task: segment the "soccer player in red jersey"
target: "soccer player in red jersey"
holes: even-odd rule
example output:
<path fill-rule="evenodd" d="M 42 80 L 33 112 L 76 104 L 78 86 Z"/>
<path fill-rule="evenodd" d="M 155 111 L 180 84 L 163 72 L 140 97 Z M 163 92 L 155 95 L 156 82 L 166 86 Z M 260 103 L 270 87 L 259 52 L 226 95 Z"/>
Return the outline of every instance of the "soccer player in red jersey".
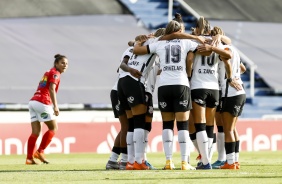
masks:
<path fill-rule="evenodd" d="M 45 159 L 44 152 L 45 148 L 49 145 L 58 128 L 58 126 L 55 117 L 59 115 L 59 111 L 56 94 L 58 90 L 60 82 L 60 77 L 61 73 L 65 72 L 68 67 L 68 59 L 64 55 L 56 54 L 55 57 L 54 65 L 49 71 L 45 72 L 42 78 L 39 83 L 37 90 L 34 95 L 30 100 L 28 105 L 31 119 L 32 132 L 28 140 L 27 153 L 26 164 L 29 165 L 39 164 L 33 159 L 35 158 L 39 159 L 39 160 L 44 163 L 48 165 L 49 161 Z M 41 143 L 39 147 L 34 154 L 34 150 L 37 139 L 41 132 L 41 122 L 44 122 L 48 126 L 48 131 L 43 135 Z"/>

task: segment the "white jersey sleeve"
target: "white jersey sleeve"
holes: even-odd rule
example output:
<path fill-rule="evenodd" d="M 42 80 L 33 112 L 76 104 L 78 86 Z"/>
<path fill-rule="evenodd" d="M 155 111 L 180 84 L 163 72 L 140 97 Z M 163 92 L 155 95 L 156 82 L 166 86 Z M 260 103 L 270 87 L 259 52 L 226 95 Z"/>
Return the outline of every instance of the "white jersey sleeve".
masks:
<path fill-rule="evenodd" d="M 226 49 L 230 50 L 232 53 L 232 57 L 230 60 L 232 72 L 232 74 L 231 78 L 234 80 L 235 80 L 241 84 L 243 84 L 242 80 L 241 80 L 240 61 L 240 57 L 238 51 L 233 47 L 229 45 L 224 45 L 223 48 Z M 222 89 L 222 97 L 225 97 L 226 95 L 226 89 L 227 85 L 226 78 L 226 73 L 225 66 L 224 62 L 220 61 L 219 66 L 219 83 Z M 235 88 L 231 87 L 228 83 L 228 90 L 227 97 L 235 96 L 243 94 L 245 94 L 245 90 L 244 89 L 237 91 Z"/>
<path fill-rule="evenodd" d="M 155 88 L 156 81 L 158 72 L 160 69 L 160 65 L 159 58 L 157 55 L 155 62 L 148 73 L 148 76 L 146 78 L 147 80 L 145 82 L 145 91 L 151 93 L 153 95 Z"/>

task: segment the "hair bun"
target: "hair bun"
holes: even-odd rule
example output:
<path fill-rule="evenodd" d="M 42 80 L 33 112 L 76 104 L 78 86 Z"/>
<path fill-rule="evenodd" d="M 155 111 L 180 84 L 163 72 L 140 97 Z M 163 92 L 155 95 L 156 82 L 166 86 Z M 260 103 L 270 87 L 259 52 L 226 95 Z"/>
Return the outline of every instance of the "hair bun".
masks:
<path fill-rule="evenodd" d="M 54 57 L 54 58 L 58 58 L 62 56 L 60 54 L 56 54 Z"/>
<path fill-rule="evenodd" d="M 182 15 L 180 13 L 176 13 L 175 16 L 176 19 L 182 19 Z"/>

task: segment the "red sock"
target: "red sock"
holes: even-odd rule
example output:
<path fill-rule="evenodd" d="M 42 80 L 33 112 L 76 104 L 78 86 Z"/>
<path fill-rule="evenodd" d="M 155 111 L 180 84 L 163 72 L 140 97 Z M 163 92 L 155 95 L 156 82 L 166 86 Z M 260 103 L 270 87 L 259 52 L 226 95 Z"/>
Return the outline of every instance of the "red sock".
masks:
<path fill-rule="evenodd" d="M 32 159 L 33 157 L 34 150 L 35 146 L 38 136 L 39 135 L 31 134 L 28 140 L 27 153 L 27 159 Z"/>
<path fill-rule="evenodd" d="M 38 149 L 38 152 L 43 153 L 45 149 L 50 143 L 52 139 L 55 134 L 56 133 L 52 130 L 48 130 L 44 135 L 42 138 L 41 144 L 40 145 Z"/>

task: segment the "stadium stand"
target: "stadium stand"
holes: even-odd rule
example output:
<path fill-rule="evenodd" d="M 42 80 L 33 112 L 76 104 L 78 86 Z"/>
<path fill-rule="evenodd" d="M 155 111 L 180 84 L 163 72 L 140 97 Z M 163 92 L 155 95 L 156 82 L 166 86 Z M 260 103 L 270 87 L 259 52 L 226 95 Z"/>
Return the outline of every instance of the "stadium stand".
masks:
<path fill-rule="evenodd" d="M 3 0 L 0 3 L 0 44 L 4 45 L 0 59 L 6 65 L 0 69 L 1 78 L 6 80 L 1 80 L 0 101 L 0 109 L 26 109 L 26 104 L 33 93 L 43 72 L 52 66 L 54 54 L 59 53 L 67 55 L 70 60 L 69 70 L 62 77 L 61 91 L 58 95 L 60 105 L 66 109 L 95 108 L 110 108 L 109 92 L 117 77 L 115 72 L 117 68 L 120 55 L 125 50 L 127 41 L 139 34 L 145 34 L 160 27 L 165 27 L 168 20 L 168 0 L 103 0 L 103 4 L 98 0 L 17 0 L 13 1 Z M 247 72 L 242 76 L 246 89 L 248 97 L 247 103 L 242 118 L 259 118 L 274 114 L 281 114 L 282 106 L 282 100 L 281 96 L 282 90 L 280 66 L 281 57 L 279 53 L 279 42 L 276 37 L 281 37 L 281 25 L 282 17 L 280 11 L 282 4 L 279 0 L 259 1 L 259 2 L 239 0 L 235 1 L 213 0 L 208 1 L 202 0 L 195 1 L 189 0 L 174 0 L 173 14 L 177 12 L 181 13 L 186 23 L 186 30 L 195 25 L 196 18 L 194 14 L 183 7 L 183 2 L 189 4 L 195 12 L 208 18 L 212 25 L 221 26 L 232 40 L 234 45 L 248 56 L 256 65 L 254 96 L 251 96 L 250 79 L 251 71 L 249 65 Z M 271 29 L 273 34 L 268 34 Z"/>

